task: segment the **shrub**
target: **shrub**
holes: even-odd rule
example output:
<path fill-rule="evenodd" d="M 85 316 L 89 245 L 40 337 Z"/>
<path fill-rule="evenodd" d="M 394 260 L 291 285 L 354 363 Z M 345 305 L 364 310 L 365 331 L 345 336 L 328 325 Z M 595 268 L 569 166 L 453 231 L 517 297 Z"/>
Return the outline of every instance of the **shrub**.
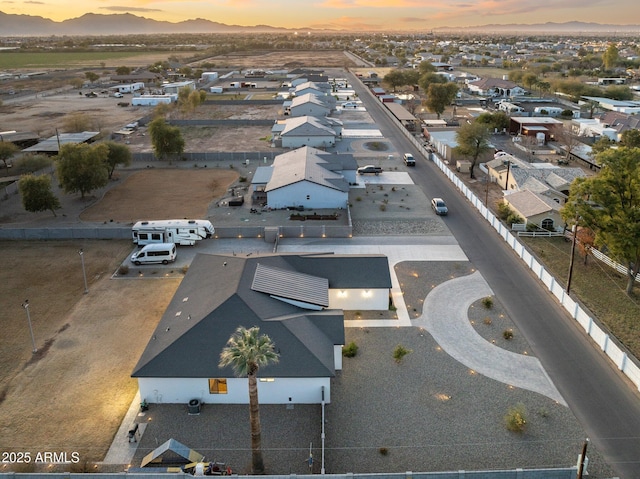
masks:
<path fill-rule="evenodd" d="M 491 325 L 492 323 L 492 319 L 489 317 L 485 317 L 483 321 L 485 325 Z"/>
<path fill-rule="evenodd" d="M 503 338 L 506 340 L 510 340 L 514 337 L 513 332 L 511 329 L 508 329 L 503 331 Z"/>
<path fill-rule="evenodd" d="M 400 363 L 404 357 L 412 352 L 413 351 L 401 345 L 397 345 L 394 350 L 393 352 L 393 356 L 394 360 L 398 363 Z"/>
<path fill-rule="evenodd" d="M 490 296 L 483 298 L 482 301 L 483 306 L 487 309 L 491 309 L 493 306 L 493 300 Z"/>
<path fill-rule="evenodd" d="M 505 424 L 508 430 L 514 432 L 521 433 L 525 430 L 527 421 L 526 420 L 526 411 L 525 406 L 521 403 L 519 403 L 514 406 L 510 407 L 507 413 L 504 418 Z"/>
<path fill-rule="evenodd" d="M 380 204 L 379 207 L 380 211 L 386 211 L 386 204 L 382 203 L 384 204 Z"/>
<path fill-rule="evenodd" d="M 382 448 L 379 448 L 379 453 L 384 456 L 388 455 L 388 452 L 389 454 L 388 448 L 384 447 L 380 447 Z"/>
<path fill-rule="evenodd" d="M 357 353 L 358 349 L 358 347 L 355 342 L 353 342 L 353 341 L 348 344 L 342 347 L 342 355 L 345 357 L 355 357 Z"/>
<path fill-rule="evenodd" d="M 362 199 L 360 196 L 358 196 L 354 199 L 359 202 L 363 200 Z"/>
<path fill-rule="evenodd" d="M 118 268 L 117 273 L 119 275 L 127 275 L 129 272 L 129 266 L 127 265 L 122 265 Z"/>
<path fill-rule="evenodd" d="M 182 274 L 186 274 L 188 271 L 189 267 L 190 266 L 186 265 L 181 268 Z"/>
<path fill-rule="evenodd" d="M 243 176 L 240 176 L 238 180 L 238 182 L 243 183 L 247 181 L 247 177 Z"/>

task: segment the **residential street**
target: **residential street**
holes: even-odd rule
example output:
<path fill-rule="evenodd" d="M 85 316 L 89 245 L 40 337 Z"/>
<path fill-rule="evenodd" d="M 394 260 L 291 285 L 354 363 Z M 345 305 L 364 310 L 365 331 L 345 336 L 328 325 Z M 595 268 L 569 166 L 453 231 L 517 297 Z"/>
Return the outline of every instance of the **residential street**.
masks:
<path fill-rule="evenodd" d="M 417 165 L 411 176 L 427 197 L 442 196 L 450 209 L 445 222 L 472 263 L 476 265 L 528 341 L 558 389 L 589 435 L 589 439 L 596 445 L 619 475 L 625 479 L 640 478 L 640 394 L 586 336 L 557 303 L 553 297 L 510 250 L 501 237 L 496 233 L 434 165 L 417 152 L 403 134 L 390 134 L 387 125 L 391 123 L 382 110 L 383 105 L 375 101 L 365 89 L 357 90 L 369 112 L 385 136 L 392 141 L 398 149 L 414 153 L 417 159 Z"/>

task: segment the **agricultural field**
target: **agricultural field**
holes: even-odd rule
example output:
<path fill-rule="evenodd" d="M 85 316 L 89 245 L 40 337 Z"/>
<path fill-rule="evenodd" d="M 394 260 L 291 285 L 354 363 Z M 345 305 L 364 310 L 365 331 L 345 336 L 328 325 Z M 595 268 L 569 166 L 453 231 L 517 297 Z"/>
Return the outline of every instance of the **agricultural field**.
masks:
<path fill-rule="evenodd" d="M 176 52 L 155 52 L 137 51 L 83 52 L 20 52 L 6 51 L 0 53 L 0 71 L 7 70 L 24 70 L 53 69 L 57 70 L 75 68 L 99 68 L 125 66 L 140 66 L 149 65 L 159 61 L 164 61 Z"/>

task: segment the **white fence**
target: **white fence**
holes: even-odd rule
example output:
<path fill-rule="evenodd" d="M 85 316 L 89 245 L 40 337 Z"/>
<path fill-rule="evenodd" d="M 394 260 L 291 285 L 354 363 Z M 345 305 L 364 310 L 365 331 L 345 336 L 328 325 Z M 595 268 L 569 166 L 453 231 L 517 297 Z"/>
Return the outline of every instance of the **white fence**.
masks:
<path fill-rule="evenodd" d="M 607 332 L 603 331 L 596 321 L 573 300 L 566 291 L 544 267 L 544 266 L 535 259 L 509 230 L 485 206 L 475 195 L 436 155 L 432 155 L 433 161 L 479 211 L 482 215 L 496 230 L 540 280 L 558 300 L 571 317 L 577 321 L 591 338 L 610 359 L 636 386 L 640 391 L 640 368 L 623 348 Z M 621 272 L 626 273 L 626 269 Z"/>
<path fill-rule="evenodd" d="M 572 318 L 576 320 L 590 337 L 615 365 L 622 372 L 631 380 L 640 391 L 640 367 L 637 360 L 627 352 L 623 346 L 618 344 L 617 340 L 604 331 L 597 322 L 572 299 L 550 273 L 545 270 L 544 266 L 535 259 L 509 230 L 435 153 L 431 153 L 425 147 L 423 138 L 417 138 L 410 132 L 403 128 L 400 128 L 424 156 L 431 159 L 491 225 L 559 301 Z M 395 118 L 387 112 L 391 119 Z M 626 269 L 623 269 L 622 273 L 626 274 Z"/>

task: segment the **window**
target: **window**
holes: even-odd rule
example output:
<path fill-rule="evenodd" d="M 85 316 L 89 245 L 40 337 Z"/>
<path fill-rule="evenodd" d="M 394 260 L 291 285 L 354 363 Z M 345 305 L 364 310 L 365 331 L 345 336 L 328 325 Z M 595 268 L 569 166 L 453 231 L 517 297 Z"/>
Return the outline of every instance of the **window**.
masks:
<path fill-rule="evenodd" d="M 139 233 L 138 237 L 139 237 L 140 240 L 147 240 L 148 238 L 148 234 L 144 233 Z"/>
<path fill-rule="evenodd" d="M 227 394 L 228 390 L 227 389 L 227 379 L 209 379 L 209 390 L 210 394 Z"/>
<path fill-rule="evenodd" d="M 554 227 L 554 223 L 552 219 L 547 218 L 542 221 L 541 226 L 544 229 L 550 231 L 552 231 Z"/>
<path fill-rule="evenodd" d="M 152 236 L 152 240 L 157 241 L 161 241 L 161 234 L 157 233 L 153 233 Z"/>
<path fill-rule="evenodd" d="M 310 195 L 306 195 L 306 199 L 309 200 L 310 200 Z"/>

